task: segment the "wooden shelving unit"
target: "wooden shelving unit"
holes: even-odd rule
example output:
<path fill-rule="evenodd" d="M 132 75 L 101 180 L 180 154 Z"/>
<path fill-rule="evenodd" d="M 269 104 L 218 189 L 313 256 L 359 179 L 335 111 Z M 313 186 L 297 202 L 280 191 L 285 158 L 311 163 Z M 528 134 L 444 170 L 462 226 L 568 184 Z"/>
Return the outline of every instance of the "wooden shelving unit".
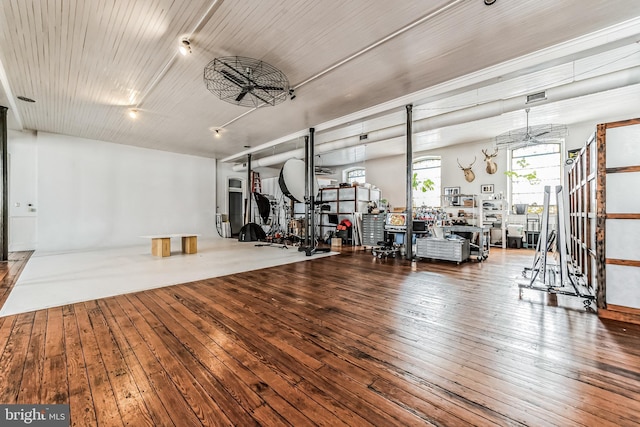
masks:
<path fill-rule="evenodd" d="M 596 242 L 595 236 L 596 232 L 596 197 L 598 164 L 597 166 L 598 147 L 594 133 L 581 150 L 578 156 L 574 158 L 574 162 L 568 174 L 569 216 L 570 246 L 574 268 L 585 277 L 587 285 L 590 290 L 597 290 L 597 265 Z"/>
<path fill-rule="evenodd" d="M 632 190 L 640 186 L 640 118 L 623 121 L 599 124 L 595 133 L 587 142 L 574 162 L 568 174 L 571 247 L 574 268 L 585 276 L 587 285 L 596 291 L 599 316 L 640 324 L 640 238 L 640 200 Z"/>

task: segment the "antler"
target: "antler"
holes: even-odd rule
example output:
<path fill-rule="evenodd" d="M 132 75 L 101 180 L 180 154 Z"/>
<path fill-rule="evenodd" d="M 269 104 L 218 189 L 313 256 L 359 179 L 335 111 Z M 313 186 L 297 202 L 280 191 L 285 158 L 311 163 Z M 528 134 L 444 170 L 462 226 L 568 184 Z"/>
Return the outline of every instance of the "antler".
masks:
<path fill-rule="evenodd" d="M 496 157 L 498 153 L 498 149 L 496 146 L 494 153 L 492 154 L 488 154 L 485 149 L 482 149 L 482 153 L 484 154 L 485 158 L 485 160 L 487 160 L 491 158 Z"/>
<path fill-rule="evenodd" d="M 470 169 L 473 165 L 477 159 L 475 155 L 474 157 L 474 161 L 467 167 L 466 168 L 464 167 L 460 164 L 458 159 L 456 159 L 459 166 L 462 170 Z"/>

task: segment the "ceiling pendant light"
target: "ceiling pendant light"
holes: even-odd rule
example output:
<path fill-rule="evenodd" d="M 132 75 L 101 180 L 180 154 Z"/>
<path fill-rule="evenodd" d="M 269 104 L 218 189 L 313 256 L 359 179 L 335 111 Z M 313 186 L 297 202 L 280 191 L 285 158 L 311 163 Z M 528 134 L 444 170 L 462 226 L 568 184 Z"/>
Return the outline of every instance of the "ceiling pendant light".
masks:
<path fill-rule="evenodd" d="M 136 109 L 131 109 L 128 114 L 130 118 L 134 119 L 137 118 L 138 112 L 138 110 Z"/>
<path fill-rule="evenodd" d="M 188 39 L 182 39 L 180 43 L 178 49 L 180 53 L 184 56 L 188 54 L 192 53 L 190 42 Z"/>

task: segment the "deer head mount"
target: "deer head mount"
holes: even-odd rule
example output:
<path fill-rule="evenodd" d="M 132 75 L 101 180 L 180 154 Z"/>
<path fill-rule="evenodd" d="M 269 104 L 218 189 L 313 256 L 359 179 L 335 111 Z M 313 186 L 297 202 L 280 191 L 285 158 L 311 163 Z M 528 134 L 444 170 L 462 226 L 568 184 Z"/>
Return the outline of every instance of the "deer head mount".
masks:
<path fill-rule="evenodd" d="M 472 167 L 476 160 L 477 160 L 475 156 L 474 157 L 474 161 L 467 167 L 466 168 L 459 164 L 458 158 L 457 160 L 459 167 L 463 170 L 465 179 L 467 182 L 471 182 L 475 180 L 475 175 L 473 171 L 472 172 Z"/>
<path fill-rule="evenodd" d="M 486 172 L 489 174 L 495 174 L 498 168 L 497 164 L 492 160 L 497 156 L 498 152 L 498 148 L 495 148 L 495 150 L 493 154 L 488 154 L 483 148 L 482 153 L 483 153 L 485 157 L 486 167 Z"/>

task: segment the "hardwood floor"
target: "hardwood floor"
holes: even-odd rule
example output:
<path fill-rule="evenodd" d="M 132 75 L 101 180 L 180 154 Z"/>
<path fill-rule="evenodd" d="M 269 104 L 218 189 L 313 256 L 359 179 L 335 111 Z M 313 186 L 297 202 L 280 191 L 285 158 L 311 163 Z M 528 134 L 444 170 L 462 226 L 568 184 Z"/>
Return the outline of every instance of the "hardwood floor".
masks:
<path fill-rule="evenodd" d="M 1 318 L 0 326 L 0 403 L 70 403 L 72 426 L 315 425 L 339 426 L 442 425 L 622 426 L 640 424 L 640 327 L 602 319 L 583 310 L 581 300 L 526 290 L 521 300 L 512 279 L 531 261 L 532 252 L 493 250 L 487 262 L 461 264 L 421 261 L 412 265 L 404 260 L 377 260 L 368 253 L 344 251 L 341 255 Z M 6 265 L 0 295 L 12 284 L 30 254 L 16 253 Z"/>

